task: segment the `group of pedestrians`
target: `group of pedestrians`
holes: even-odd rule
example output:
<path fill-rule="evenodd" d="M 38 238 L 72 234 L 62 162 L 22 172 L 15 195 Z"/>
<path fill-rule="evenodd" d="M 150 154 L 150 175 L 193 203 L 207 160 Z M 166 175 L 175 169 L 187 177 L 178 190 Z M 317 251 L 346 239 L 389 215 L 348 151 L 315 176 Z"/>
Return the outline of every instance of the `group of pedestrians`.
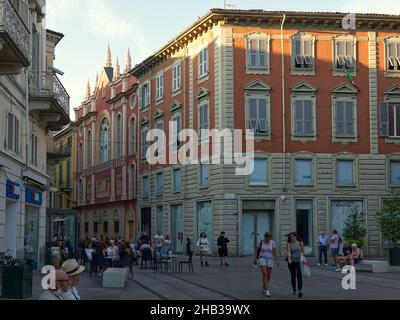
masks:
<path fill-rule="evenodd" d="M 220 258 L 220 266 L 229 266 L 228 259 L 228 246 L 229 240 L 226 236 L 225 232 L 221 230 L 221 233 L 217 240 L 218 254 Z M 199 238 L 197 242 L 197 246 L 199 251 L 200 259 L 201 266 L 209 266 L 208 259 L 208 254 L 210 245 L 205 232 L 201 232 Z"/>
<path fill-rule="evenodd" d="M 325 232 L 321 231 L 318 237 L 319 259 L 318 265 L 320 266 L 324 263 L 325 266 L 328 266 L 328 251 L 329 249 L 332 259 L 332 266 L 335 267 L 335 271 L 341 271 L 345 265 L 353 265 L 359 263 L 363 259 L 362 248 L 355 243 L 351 244 L 347 241 L 342 239 L 337 230 L 333 230 L 331 236 L 326 235 Z M 339 253 L 342 245 L 342 254 Z"/>
<path fill-rule="evenodd" d="M 262 273 L 263 287 L 263 292 L 267 297 L 271 297 L 269 286 L 271 279 L 273 265 L 279 266 L 279 261 L 276 242 L 272 238 L 271 232 L 266 231 L 263 238 L 258 245 L 254 257 L 253 263 L 255 267 L 259 267 Z M 286 259 L 291 279 L 291 284 L 293 291 L 293 295 L 297 295 L 299 298 L 303 298 L 303 281 L 301 265 L 302 257 L 304 257 L 304 245 L 299 236 L 294 231 L 288 235 L 286 247 L 287 256 Z"/>

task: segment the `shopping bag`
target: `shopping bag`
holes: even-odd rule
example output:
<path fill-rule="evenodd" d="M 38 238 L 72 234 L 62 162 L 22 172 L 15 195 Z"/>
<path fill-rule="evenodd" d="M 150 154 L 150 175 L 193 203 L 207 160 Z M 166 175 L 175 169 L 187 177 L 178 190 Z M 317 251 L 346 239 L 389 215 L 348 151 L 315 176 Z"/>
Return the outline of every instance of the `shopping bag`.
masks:
<path fill-rule="evenodd" d="M 308 260 L 304 258 L 303 260 L 302 258 L 301 267 L 303 277 L 310 277 L 311 275 L 311 269 L 310 264 Z"/>

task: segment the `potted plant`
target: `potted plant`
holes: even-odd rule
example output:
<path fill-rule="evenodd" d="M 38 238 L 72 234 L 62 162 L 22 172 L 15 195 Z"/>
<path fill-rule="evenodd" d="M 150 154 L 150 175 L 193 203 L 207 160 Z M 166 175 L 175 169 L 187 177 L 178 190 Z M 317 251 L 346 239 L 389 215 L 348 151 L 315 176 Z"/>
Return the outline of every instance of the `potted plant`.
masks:
<path fill-rule="evenodd" d="M 380 226 L 383 239 L 391 244 L 390 253 L 390 264 L 396 266 L 400 266 L 400 226 L 400 197 L 395 197 L 397 198 L 385 199 L 383 203 L 383 208 L 381 212 L 377 213 L 378 222 Z"/>
<path fill-rule="evenodd" d="M 357 208 L 353 208 L 349 216 L 347 217 L 343 231 L 343 237 L 351 244 L 356 243 L 360 248 L 364 245 L 366 233 L 365 222 L 365 217 L 364 213 L 359 211 Z"/>

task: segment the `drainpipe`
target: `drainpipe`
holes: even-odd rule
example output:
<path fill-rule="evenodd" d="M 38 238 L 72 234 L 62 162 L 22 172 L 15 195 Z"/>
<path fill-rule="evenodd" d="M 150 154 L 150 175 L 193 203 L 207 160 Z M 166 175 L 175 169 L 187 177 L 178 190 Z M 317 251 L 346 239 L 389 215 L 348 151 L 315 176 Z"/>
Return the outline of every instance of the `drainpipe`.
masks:
<path fill-rule="evenodd" d="M 286 192 L 286 118 L 285 95 L 285 73 L 284 50 L 284 36 L 283 31 L 284 25 L 286 18 L 286 13 L 285 15 L 284 13 L 283 18 L 281 25 L 281 62 L 282 74 L 281 78 L 282 82 L 282 128 L 283 132 L 282 137 L 282 144 L 283 158 L 282 167 L 283 175 L 282 179 L 283 187 L 283 192 Z"/>
<path fill-rule="evenodd" d="M 25 125 L 26 129 L 25 138 L 26 136 L 25 147 L 26 157 L 25 170 L 28 170 L 29 160 L 29 72 L 28 68 L 25 68 L 25 84 L 26 88 L 25 95 L 25 102 L 26 110 Z"/>
<path fill-rule="evenodd" d="M 185 129 L 186 117 L 186 59 L 188 55 L 188 49 L 186 44 L 184 48 L 183 63 L 183 70 L 182 74 L 183 82 L 182 80 L 183 88 L 183 111 L 182 118 L 183 124 L 182 128 Z M 186 190 L 187 182 L 186 184 L 187 178 L 187 167 L 183 168 L 184 173 L 183 186 L 182 185 L 183 195 L 183 199 L 186 200 Z"/>

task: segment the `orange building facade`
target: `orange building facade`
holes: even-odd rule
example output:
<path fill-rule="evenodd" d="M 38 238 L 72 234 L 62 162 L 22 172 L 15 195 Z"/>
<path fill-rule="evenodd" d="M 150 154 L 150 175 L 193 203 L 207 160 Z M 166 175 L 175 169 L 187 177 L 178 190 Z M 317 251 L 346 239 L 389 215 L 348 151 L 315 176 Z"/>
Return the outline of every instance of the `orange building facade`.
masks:
<path fill-rule="evenodd" d="M 381 210 L 384 199 L 398 195 L 400 190 L 400 36 L 398 16 L 366 14 L 357 14 L 346 20 L 342 13 L 273 12 L 258 10 L 231 10 L 213 9 L 154 54 L 124 73 L 121 81 L 138 84 L 104 101 L 104 109 L 115 110 L 115 115 L 108 115 L 96 101 L 98 115 L 90 122 L 94 133 L 101 124 L 101 112 L 115 124 L 119 96 L 127 111 L 125 118 L 135 117 L 137 140 L 134 158 L 127 152 L 120 168 L 109 165 L 110 176 L 122 175 L 122 190 L 130 188 L 130 164 L 137 178 L 136 199 L 130 202 L 136 231 L 144 230 L 153 236 L 158 232 L 170 235 L 174 252 L 184 252 L 187 239 L 196 240 L 201 232 L 205 230 L 215 254 L 217 237 L 223 229 L 230 240 L 229 249 L 232 255 L 251 254 L 266 230 L 271 231 L 282 253 L 288 232 L 297 231 L 305 242 L 307 254 L 317 253 L 317 237 L 320 231 L 330 232 L 335 228 L 342 234 L 346 218 L 356 210 L 364 213 L 366 226 L 365 253 L 372 256 L 383 256 L 385 247 L 375 215 Z M 196 130 L 250 129 L 255 135 L 254 172 L 250 175 L 236 175 L 236 164 L 220 163 L 176 164 L 171 161 L 170 150 L 185 150 L 188 141 L 171 131 L 170 122 L 179 129 L 188 128 Z M 146 141 L 148 131 L 157 128 L 166 131 L 165 145 L 157 150 L 157 156 L 166 156 L 166 164 L 149 164 L 145 157 L 152 142 Z M 92 174 L 77 175 L 78 186 L 80 178 L 92 181 L 92 194 L 100 194 Z M 199 137 L 200 150 L 211 149 L 209 138 Z M 107 193 L 100 207 L 110 205 L 115 199 Z M 81 114 L 84 105 L 77 111 L 77 118 L 88 119 L 91 113 Z M 104 90 L 119 90 L 113 79 Z M 123 120 L 126 137 L 129 141 L 129 122 Z M 93 149 L 94 159 L 101 151 Z M 109 161 L 119 158 L 113 152 Z"/>

